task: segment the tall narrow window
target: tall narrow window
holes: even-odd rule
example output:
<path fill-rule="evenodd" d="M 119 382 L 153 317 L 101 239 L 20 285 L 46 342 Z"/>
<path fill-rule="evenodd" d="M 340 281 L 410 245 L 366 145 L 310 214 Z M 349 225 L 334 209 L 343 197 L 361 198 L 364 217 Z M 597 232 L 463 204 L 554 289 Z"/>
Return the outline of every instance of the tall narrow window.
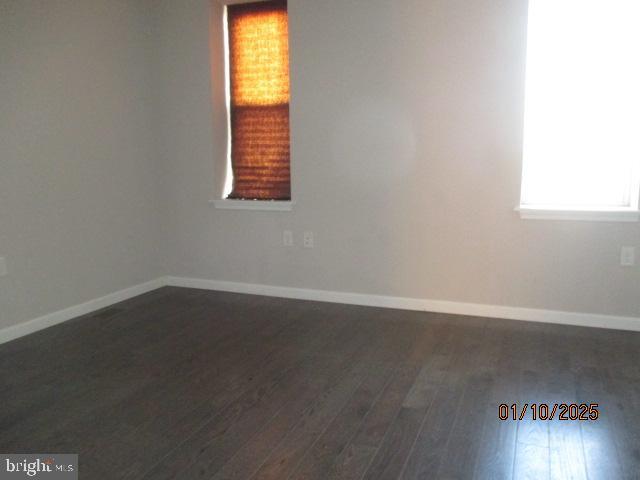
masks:
<path fill-rule="evenodd" d="M 227 40 L 229 96 L 231 172 L 233 176 L 231 188 L 227 198 L 235 199 L 286 200 L 291 199 L 290 173 L 289 83 L 288 17 L 286 1 L 276 0 L 231 5 L 227 6 Z"/>
<path fill-rule="evenodd" d="M 637 215 L 640 180 L 640 0 L 529 0 L 524 149 L 521 208 L 528 209 L 629 212 Z"/>

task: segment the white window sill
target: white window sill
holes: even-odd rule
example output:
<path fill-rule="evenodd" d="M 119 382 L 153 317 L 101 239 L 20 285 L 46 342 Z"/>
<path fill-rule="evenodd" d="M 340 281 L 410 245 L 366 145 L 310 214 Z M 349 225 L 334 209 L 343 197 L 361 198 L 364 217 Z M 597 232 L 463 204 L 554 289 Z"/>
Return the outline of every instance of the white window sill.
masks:
<path fill-rule="evenodd" d="M 514 210 L 518 211 L 522 219 L 549 220 L 565 220 L 615 222 L 638 222 L 640 219 L 640 211 L 633 209 L 616 209 L 572 210 L 536 207 L 530 206 L 519 206 Z"/>
<path fill-rule="evenodd" d="M 243 210 L 266 211 L 292 211 L 294 203 L 293 201 L 263 200 L 245 200 L 223 199 L 214 199 L 209 201 L 214 205 L 216 209 Z"/>

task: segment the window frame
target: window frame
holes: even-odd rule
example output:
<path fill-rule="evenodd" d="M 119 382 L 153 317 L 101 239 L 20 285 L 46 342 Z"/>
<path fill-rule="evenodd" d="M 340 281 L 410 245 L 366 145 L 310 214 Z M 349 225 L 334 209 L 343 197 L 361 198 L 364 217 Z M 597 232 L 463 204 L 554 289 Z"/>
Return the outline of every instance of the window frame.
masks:
<path fill-rule="evenodd" d="M 558 208 L 554 208 L 526 205 L 521 205 L 515 209 L 519 214 L 521 219 L 544 220 L 559 220 L 582 221 L 607 222 L 636 222 L 640 221 L 640 210 L 631 208 L 611 209 L 602 209 L 598 210 L 593 208 L 580 210 L 576 209 L 571 210 L 564 207 Z"/>
<path fill-rule="evenodd" d="M 584 206 L 586 207 L 546 204 L 532 204 L 523 202 L 524 186 L 525 181 L 524 174 L 524 149 L 523 147 L 521 158 L 522 163 L 519 204 L 515 209 L 522 219 L 547 220 L 562 220 L 608 222 L 640 222 L 640 160 L 634 168 L 632 174 L 632 189 L 630 193 L 629 206 L 612 207 Z M 525 53 L 525 73 L 528 67 L 529 39 L 527 33 Z M 527 75 L 525 74 L 525 80 L 523 100 L 523 104 L 526 105 L 527 89 L 526 81 Z M 523 109 L 523 120 L 526 114 L 526 109 Z M 527 32 L 529 29 L 529 20 L 527 20 Z M 523 122 L 523 134 L 526 126 Z"/>
<path fill-rule="evenodd" d="M 225 177 L 220 191 L 216 192 L 208 202 L 217 209 L 231 210 L 276 211 L 281 212 L 292 211 L 295 204 L 293 183 L 293 155 L 290 155 L 290 172 L 291 200 L 245 199 L 231 199 L 226 197 L 230 194 L 230 180 L 233 174 L 231 162 L 231 130 L 230 75 L 227 12 L 228 6 L 250 3 L 265 2 L 270 0 L 210 0 L 211 16 L 211 21 L 222 25 L 221 31 L 222 35 L 222 52 L 217 52 L 223 60 L 224 75 L 223 73 L 225 103 L 224 107 L 226 135 L 226 152 L 224 158 L 224 166 L 223 173 Z M 291 62 L 289 58 L 289 77 L 291 83 Z M 292 101 L 290 97 L 289 102 L 290 109 Z M 219 68 L 219 65 L 214 65 L 213 68 Z M 214 54 L 210 50 L 210 57 Z M 290 36 L 290 28 L 287 35 Z M 290 148 L 292 143 L 290 139 Z"/>

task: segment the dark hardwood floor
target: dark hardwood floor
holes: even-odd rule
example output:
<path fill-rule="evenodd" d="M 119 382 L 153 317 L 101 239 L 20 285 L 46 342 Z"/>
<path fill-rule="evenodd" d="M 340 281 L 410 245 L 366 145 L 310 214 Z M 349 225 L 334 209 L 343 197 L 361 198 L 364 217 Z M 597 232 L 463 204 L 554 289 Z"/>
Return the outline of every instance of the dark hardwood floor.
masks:
<path fill-rule="evenodd" d="M 80 479 L 249 479 L 253 480 L 350 479 L 640 479 L 640 334 L 626 332 L 361 307 L 174 288 L 165 288 L 0 346 L 0 451 L 4 453 L 80 453 Z M 596 421 L 533 421 L 530 410 L 522 421 L 498 420 L 498 404 L 597 403 L 600 414 Z"/>

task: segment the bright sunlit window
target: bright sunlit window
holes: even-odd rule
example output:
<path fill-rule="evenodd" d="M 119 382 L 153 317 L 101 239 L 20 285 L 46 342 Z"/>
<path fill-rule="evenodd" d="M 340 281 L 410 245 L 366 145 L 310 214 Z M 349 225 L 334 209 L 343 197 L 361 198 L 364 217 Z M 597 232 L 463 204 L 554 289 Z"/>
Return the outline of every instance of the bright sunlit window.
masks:
<path fill-rule="evenodd" d="M 529 0 L 524 146 L 521 209 L 527 209 L 637 213 L 640 182 L 640 0 Z"/>

